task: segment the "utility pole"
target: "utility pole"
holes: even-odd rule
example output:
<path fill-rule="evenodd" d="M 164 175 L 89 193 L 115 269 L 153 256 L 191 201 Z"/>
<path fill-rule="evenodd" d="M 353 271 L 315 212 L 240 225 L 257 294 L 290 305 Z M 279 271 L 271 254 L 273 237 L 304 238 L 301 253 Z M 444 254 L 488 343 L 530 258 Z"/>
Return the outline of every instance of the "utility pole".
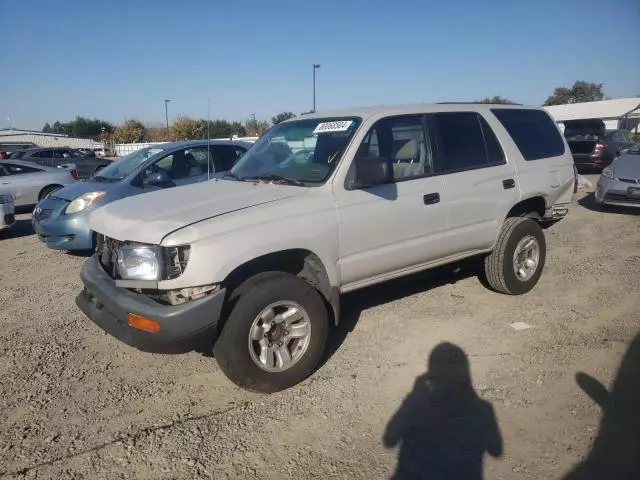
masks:
<path fill-rule="evenodd" d="M 168 103 L 172 100 L 168 99 L 166 99 L 164 100 L 165 108 L 166 127 L 168 129 L 169 129 L 168 112 Z"/>
<path fill-rule="evenodd" d="M 322 66 L 319 64 L 313 64 L 313 111 L 315 114 L 316 110 L 316 70 L 320 68 Z"/>

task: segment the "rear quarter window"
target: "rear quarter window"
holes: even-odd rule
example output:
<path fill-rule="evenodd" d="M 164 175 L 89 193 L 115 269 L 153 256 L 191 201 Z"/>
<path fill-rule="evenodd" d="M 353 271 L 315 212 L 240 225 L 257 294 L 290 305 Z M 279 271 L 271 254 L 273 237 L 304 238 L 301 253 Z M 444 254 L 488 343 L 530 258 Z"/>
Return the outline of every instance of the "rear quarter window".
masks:
<path fill-rule="evenodd" d="M 547 113 L 541 110 L 519 109 L 503 109 L 497 108 L 491 110 L 505 128 L 517 146 L 525 160 L 529 161 L 559 156 L 565 153 L 565 145 L 562 137 L 556 125 Z"/>

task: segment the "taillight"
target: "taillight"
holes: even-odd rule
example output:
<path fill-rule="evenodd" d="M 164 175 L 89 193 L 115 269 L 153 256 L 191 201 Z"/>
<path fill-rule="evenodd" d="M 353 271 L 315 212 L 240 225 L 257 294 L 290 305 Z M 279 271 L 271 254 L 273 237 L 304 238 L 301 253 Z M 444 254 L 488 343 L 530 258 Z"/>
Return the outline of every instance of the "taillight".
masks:
<path fill-rule="evenodd" d="M 594 148 L 594 154 L 599 154 L 605 151 L 605 147 L 603 144 L 597 143 Z"/>
<path fill-rule="evenodd" d="M 71 174 L 74 179 L 77 180 L 79 179 L 78 174 L 76 169 L 72 169 L 74 170 L 71 170 Z"/>

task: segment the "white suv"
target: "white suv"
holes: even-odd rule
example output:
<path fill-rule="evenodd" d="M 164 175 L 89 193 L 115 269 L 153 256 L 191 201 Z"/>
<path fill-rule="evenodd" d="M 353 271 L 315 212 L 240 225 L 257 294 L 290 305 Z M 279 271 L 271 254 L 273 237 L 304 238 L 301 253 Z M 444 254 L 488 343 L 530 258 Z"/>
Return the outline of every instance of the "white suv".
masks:
<path fill-rule="evenodd" d="M 542 228 L 565 216 L 576 182 L 570 150 L 551 117 L 542 109 L 517 106 L 469 104 L 438 104 L 357 109 L 307 115 L 276 125 L 264 134 L 229 173 L 220 174 L 216 181 L 175 188 L 114 202 L 92 213 L 91 228 L 99 233 L 97 253 L 86 262 L 81 275 L 85 286 L 76 303 L 98 326 L 129 344 L 148 351 L 179 351 L 211 348 L 225 374 L 239 386 L 269 393 L 295 385 L 313 372 L 322 356 L 331 323 L 340 321 L 340 294 L 472 256 L 483 257 L 487 282 L 494 290 L 507 294 L 524 294 L 533 288 L 541 275 L 547 250 Z"/>

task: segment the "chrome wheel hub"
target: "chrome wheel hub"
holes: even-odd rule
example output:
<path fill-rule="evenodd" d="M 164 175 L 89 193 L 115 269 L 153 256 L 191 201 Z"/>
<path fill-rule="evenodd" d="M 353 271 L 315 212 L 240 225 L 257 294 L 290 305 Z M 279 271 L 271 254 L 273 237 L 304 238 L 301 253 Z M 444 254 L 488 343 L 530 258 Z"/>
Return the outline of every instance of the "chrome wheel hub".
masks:
<path fill-rule="evenodd" d="M 528 281 L 533 277 L 537 270 L 539 264 L 540 252 L 539 244 L 536 238 L 528 234 L 517 243 L 513 256 L 513 267 L 517 278 L 522 281 Z"/>
<path fill-rule="evenodd" d="M 251 358 L 258 367 L 269 372 L 280 372 L 289 369 L 303 357 L 309 345 L 311 336 L 311 324 L 309 316 L 303 308 L 295 302 L 287 301 L 280 301 L 272 304 L 263 309 L 253 322 L 249 330 L 248 346 Z"/>

